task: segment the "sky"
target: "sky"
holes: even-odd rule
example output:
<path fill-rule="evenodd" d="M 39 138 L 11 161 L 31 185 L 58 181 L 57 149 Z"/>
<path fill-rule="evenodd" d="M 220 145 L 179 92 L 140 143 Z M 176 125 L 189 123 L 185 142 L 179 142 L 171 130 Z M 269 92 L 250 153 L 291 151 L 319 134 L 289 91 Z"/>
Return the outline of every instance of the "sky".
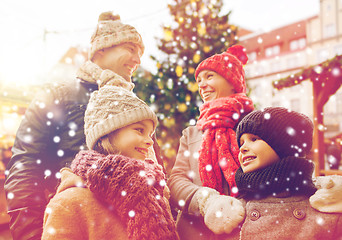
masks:
<path fill-rule="evenodd" d="M 142 66 L 152 71 L 155 67 L 149 56 L 158 54 L 155 37 L 161 37 L 163 25 L 171 23 L 171 18 L 167 6 L 170 0 L 59 0 L 0 0 L 0 81 L 6 84 L 36 82 L 43 78 L 71 46 L 88 46 L 91 36 L 96 26 L 99 14 L 104 11 L 111 11 L 120 14 L 122 22 L 133 25 L 142 36 L 146 48 L 142 60 Z M 230 23 L 255 31 L 266 31 L 300 20 L 316 15 L 319 11 L 319 0 L 224 0 L 223 14 L 231 11 Z"/>

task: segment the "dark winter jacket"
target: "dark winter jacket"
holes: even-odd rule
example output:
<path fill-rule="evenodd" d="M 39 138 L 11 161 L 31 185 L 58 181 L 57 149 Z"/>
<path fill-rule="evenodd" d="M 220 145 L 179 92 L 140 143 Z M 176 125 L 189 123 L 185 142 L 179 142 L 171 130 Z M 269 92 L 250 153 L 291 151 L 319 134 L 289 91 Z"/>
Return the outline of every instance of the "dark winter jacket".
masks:
<path fill-rule="evenodd" d="M 12 149 L 13 155 L 11 160 L 8 165 L 7 169 L 9 173 L 6 179 L 5 186 L 7 196 L 14 196 L 7 198 L 8 208 L 8 212 L 11 217 L 10 226 L 12 234 L 14 239 L 40 239 L 42 231 L 42 226 L 44 210 L 50 194 L 55 192 L 58 179 L 57 173 L 61 168 L 66 166 L 70 163 L 81 148 L 86 148 L 84 132 L 84 114 L 91 92 L 97 89 L 97 85 L 81 82 L 76 80 L 72 82 L 48 86 L 38 93 L 27 110 L 19 128 L 17 132 L 15 143 Z"/>

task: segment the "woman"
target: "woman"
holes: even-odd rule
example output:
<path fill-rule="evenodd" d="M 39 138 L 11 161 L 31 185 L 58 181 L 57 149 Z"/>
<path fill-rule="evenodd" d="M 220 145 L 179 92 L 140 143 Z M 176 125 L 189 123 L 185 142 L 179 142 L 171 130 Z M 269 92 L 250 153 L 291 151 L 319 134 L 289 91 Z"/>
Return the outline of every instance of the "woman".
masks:
<path fill-rule="evenodd" d="M 239 120 L 254 109 L 252 100 L 246 96 L 245 76 L 243 66 L 247 61 L 247 57 L 242 46 L 237 45 L 229 48 L 226 52 L 209 57 L 200 63 L 195 72 L 195 79 L 199 86 L 199 93 L 204 102 L 200 109 L 200 116 L 196 126 L 192 126 L 185 129 L 180 140 L 180 145 L 176 160 L 170 176 L 169 183 L 171 194 L 171 205 L 181 207 L 183 211 L 179 214 L 177 224 L 179 234 L 182 239 L 209 239 L 223 233 L 228 233 L 238 225 L 244 218 L 244 209 L 240 201 L 232 197 L 236 194 L 234 175 L 239 166 L 237 155 L 239 150 L 234 130 Z M 217 222 L 216 213 L 220 210 L 221 218 Z M 222 206 L 225 211 L 221 211 Z"/>
<path fill-rule="evenodd" d="M 199 93 L 204 103 L 200 109 L 200 116 L 196 126 L 191 126 L 183 130 L 183 135 L 180 140 L 180 144 L 174 167 L 173 167 L 168 184 L 171 194 L 170 202 L 173 207 L 180 209 L 177 218 L 177 229 L 181 239 L 225 239 L 228 233 L 235 231 L 244 218 L 245 212 L 241 202 L 233 197 L 237 195 L 238 191 L 235 184 L 235 173 L 239 166 L 238 155 L 239 149 L 236 139 L 235 129 L 239 121 L 247 114 L 253 110 L 252 100 L 247 97 L 243 66 L 247 61 L 247 57 L 242 46 L 237 45 L 230 48 L 224 53 L 212 56 L 202 61 L 196 69 L 195 78 L 199 86 Z M 342 203 L 342 180 L 339 176 L 331 177 L 317 178 L 316 187 L 320 189 L 311 198 L 310 205 L 321 212 L 328 212 L 329 206 Z M 334 207 L 334 212 L 342 212 L 341 208 Z M 324 184 L 328 178 L 331 184 Z"/>

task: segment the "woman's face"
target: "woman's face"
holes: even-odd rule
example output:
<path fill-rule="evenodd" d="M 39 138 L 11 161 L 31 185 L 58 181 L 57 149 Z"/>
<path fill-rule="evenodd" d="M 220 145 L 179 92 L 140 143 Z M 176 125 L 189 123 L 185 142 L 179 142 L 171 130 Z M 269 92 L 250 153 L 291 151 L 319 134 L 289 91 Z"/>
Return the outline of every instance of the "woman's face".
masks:
<path fill-rule="evenodd" d="M 199 93 L 203 101 L 206 102 L 214 100 L 218 98 L 225 97 L 227 97 L 231 95 L 236 93 L 231 83 L 229 82 L 219 74 L 213 71 L 209 70 L 202 70 L 198 75 L 196 80 L 199 87 Z"/>

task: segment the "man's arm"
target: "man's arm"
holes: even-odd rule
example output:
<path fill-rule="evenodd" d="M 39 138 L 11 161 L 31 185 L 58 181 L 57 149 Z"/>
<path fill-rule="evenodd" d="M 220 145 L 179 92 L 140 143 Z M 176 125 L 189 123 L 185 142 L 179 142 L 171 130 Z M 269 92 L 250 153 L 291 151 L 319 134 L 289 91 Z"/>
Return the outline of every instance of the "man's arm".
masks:
<path fill-rule="evenodd" d="M 56 107 L 53 94 L 49 91 L 42 91 L 28 108 L 17 132 L 15 143 L 12 149 L 13 155 L 7 167 L 8 172 L 5 184 L 5 189 L 7 196 L 8 212 L 11 217 L 10 224 L 11 231 L 14 239 L 41 239 L 43 216 L 47 201 L 45 196 L 44 177 L 44 172 L 47 168 L 47 163 L 46 159 L 51 133 L 55 129 L 50 119 Z"/>

